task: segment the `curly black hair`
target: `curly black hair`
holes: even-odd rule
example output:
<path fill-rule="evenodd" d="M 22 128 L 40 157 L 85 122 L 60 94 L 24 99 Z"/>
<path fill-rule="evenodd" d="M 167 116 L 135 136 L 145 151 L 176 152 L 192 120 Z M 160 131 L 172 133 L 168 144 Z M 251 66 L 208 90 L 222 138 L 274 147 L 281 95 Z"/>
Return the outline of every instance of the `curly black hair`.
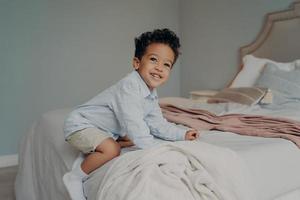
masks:
<path fill-rule="evenodd" d="M 174 64 L 175 63 L 179 55 L 180 42 L 179 39 L 176 34 L 172 31 L 166 28 L 162 29 L 156 29 L 151 32 L 145 32 L 140 35 L 140 36 L 135 38 L 135 54 L 134 56 L 141 60 L 143 55 L 144 55 L 148 46 L 153 43 L 162 43 L 168 45 L 173 51 L 175 56 L 174 60 Z"/>

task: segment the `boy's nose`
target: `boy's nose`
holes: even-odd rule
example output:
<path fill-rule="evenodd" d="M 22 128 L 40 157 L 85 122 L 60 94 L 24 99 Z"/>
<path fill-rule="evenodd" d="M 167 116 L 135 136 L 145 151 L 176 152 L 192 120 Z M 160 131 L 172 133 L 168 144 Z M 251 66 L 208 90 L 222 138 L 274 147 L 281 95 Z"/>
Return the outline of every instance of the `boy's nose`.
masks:
<path fill-rule="evenodd" d="M 159 71 L 162 71 L 163 70 L 163 66 L 161 64 L 157 64 L 155 68 Z"/>

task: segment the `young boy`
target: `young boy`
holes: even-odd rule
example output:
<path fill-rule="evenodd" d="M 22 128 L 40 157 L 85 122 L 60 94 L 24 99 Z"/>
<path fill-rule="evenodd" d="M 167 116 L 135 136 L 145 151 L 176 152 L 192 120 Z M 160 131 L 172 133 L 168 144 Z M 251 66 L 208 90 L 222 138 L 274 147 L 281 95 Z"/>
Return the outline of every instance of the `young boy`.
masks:
<path fill-rule="evenodd" d="M 114 85 L 105 90 L 89 101 L 84 104 L 79 106 L 73 111 L 69 115 L 65 121 L 64 129 L 66 140 L 73 146 L 83 152 L 86 156 L 82 163 L 66 174 L 63 179 L 72 199 L 81 199 L 83 195 L 82 183 L 88 175 L 93 171 L 120 154 L 120 147 L 134 145 L 143 149 L 151 147 L 159 143 L 153 138 L 155 137 L 170 141 L 183 140 L 195 140 L 198 136 L 198 131 L 186 128 L 180 128 L 174 124 L 167 122 L 163 117 L 158 102 L 156 88 L 165 83 L 168 79 L 172 68 L 178 57 L 180 44 L 179 39 L 174 33 L 168 29 L 157 29 L 151 32 L 145 32 L 135 39 L 135 54 L 133 60 L 133 68 L 136 69 Z"/>

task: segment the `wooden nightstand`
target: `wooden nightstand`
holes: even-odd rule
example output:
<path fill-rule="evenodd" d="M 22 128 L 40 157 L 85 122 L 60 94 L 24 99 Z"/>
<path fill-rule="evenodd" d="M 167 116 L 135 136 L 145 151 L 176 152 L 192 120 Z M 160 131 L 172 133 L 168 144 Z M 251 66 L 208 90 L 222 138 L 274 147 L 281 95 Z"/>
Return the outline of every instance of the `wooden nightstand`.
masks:
<path fill-rule="evenodd" d="M 197 91 L 191 91 L 190 94 L 190 98 L 194 100 L 196 100 L 202 102 L 206 102 L 208 98 L 213 96 L 214 95 L 219 91 L 215 90 L 199 90 Z"/>

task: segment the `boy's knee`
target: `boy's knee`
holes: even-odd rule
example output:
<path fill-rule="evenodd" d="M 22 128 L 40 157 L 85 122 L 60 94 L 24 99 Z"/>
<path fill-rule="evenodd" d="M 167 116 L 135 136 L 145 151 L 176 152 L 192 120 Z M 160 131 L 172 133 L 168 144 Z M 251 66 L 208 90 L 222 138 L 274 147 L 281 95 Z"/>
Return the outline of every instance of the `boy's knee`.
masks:
<path fill-rule="evenodd" d="M 108 150 L 109 155 L 113 158 L 119 156 L 121 152 L 121 148 L 119 144 L 118 143 L 114 141 L 114 142 L 111 146 L 109 152 Z"/>
<path fill-rule="evenodd" d="M 105 140 L 99 145 L 100 146 L 96 149 L 101 152 L 112 159 L 112 158 L 116 157 L 120 155 L 121 149 L 120 145 L 114 140 L 111 138 L 109 138 Z"/>

